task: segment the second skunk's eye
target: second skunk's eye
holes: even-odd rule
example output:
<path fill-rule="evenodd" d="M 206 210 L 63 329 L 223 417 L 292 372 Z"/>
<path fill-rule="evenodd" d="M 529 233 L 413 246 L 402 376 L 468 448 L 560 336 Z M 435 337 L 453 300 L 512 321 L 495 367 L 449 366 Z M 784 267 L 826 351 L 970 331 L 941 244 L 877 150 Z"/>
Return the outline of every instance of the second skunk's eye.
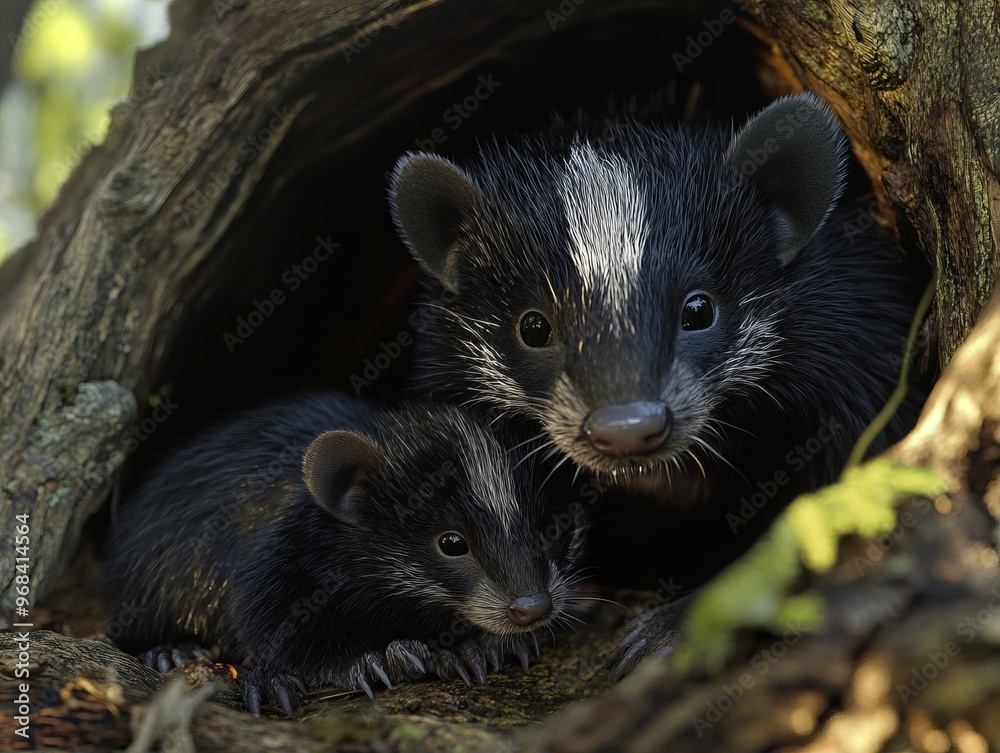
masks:
<path fill-rule="evenodd" d="M 458 557 L 467 554 L 469 550 L 468 544 L 460 534 L 454 531 L 449 531 L 440 536 L 437 543 L 440 552 L 446 556 L 453 557 Z"/>
<path fill-rule="evenodd" d="M 682 308 L 681 327 L 685 331 L 701 330 L 709 328 L 714 324 L 716 316 L 716 307 L 711 297 L 707 293 L 697 292 L 689 295 Z"/>
<path fill-rule="evenodd" d="M 550 344 L 552 337 L 552 331 L 551 326 L 545 317 L 538 311 L 531 310 L 522 315 L 519 325 L 519 332 L 522 342 L 526 345 L 533 348 L 540 348 Z"/>

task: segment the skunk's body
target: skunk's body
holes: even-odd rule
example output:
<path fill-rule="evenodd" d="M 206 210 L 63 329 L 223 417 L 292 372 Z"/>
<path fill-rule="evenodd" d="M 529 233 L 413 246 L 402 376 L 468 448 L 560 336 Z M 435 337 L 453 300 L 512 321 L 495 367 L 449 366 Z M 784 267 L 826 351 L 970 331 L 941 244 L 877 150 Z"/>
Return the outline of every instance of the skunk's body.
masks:
<path fill-rule="evenodd" d="M 402 235 L 431 278 L 416 382 L 426 392 L 520 418 L 544 452 L 613 484 L 621 533 L 653 562 L 680 546 L 684 561 L 722 562 L 720 552 L 736 553 L 794 495 L 835 478 L 859 434 L 887 401 L 897 384 L 902 353 L 919 291 L 882 232 L 855 209 L 839 209 L 847 146 L 826 105 L 810 95 L 777 100 L 737 132 L 666 127 L 636 120 L 568 133 L 564 130 L 491 145 L 461 167 L 433 155 L 406 155 L 397 166 L 390 200 Z M 663 524 L 641 527 L 629 520 L 637 508 L 659 507 Z M 900 435 L 911 416 L 902 416 L 880 438 L 879 446 Z M 671 573 L 652 569 L 652 580 Z"/>
<path fill-rule="evenodd" d="M 580 517 L 559 516 L 562 526 L 551 527 L 553 510 L 542 503 L 526 463 L 517 469 L 496 437 L 465 412 L 452 407 L 412 406 L 396 411 L 380 410 L 338 394 L 310 394 L 260 408 L 218 426 L 168 457 L 127 501 L 113 530 L 107 566 L 111 591 L 119 606 L 115 624 L 118 643 L 131 651 L 184 642 L 219 646 L 221 657 L 253 669 L 242 683 L 247 705 L 258 714 L 261 700 L 294 708 L 307 688 L 326 685 L 370 691 L 370 684 L 396 682 L 425 672 L 482 679 L 486 664 L 512 652 L 524 658 L 527 633 L 559 622 L 575 596 L 572 567 L 582 541 Z"/>

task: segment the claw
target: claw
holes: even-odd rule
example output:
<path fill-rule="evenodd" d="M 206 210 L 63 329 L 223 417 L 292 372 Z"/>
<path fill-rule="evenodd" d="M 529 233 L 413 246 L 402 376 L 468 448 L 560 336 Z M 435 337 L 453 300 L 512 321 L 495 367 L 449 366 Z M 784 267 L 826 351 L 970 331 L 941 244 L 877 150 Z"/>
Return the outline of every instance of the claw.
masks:
<path fill-rule="evenodd" d="M 244 685 L 243 693 L 244 697 L 244 702 L 248 710 L 256 717 L 261 717 L 260 700 L 261 702 L 259 690 L 254 685 Z"/>
<path fill-rule="evenodd" d="M 156 658 L 157 670 L 162 674 L 167 674 L 174 668 L 173 663 L 167 655 L 163 653 L 159 653 Z"/>
<path fill-rule="evenodd" d="M 470 676 L 466 668 L 460 663 L 456 663 L 455 666 L 456 673 L 464 680 L 468 687 L 472 687 L 473 684 Z"/>
<path fill-rule="evenodd" d="M 422 660 L 417 655 L 405 650 L 402 653 L 414 666 L 420 674 L 426 674 L 427 672 L 426 668 Z"/>
<path fill-rule="evenodd" d="M 534 632 L 530 634 L 532 640 L 536 659 L 540 658 L 540 650 L 536 634 Z"/>
<path fill-rule="evenodd" d="M 486 668 L 482 656 L 477 655 L 469 661 L 470 666 L 476 679 L 479 684 L 484 684 L 486 681 Z"/>
<path fill-rule="evenodd" d="M 372 701 L 374 697 L 372 689 L 366 680 L 362 676 L 358 682 L 359 689 L 363 690 L 367 695 Z"/>
<path fill-rule="evenodd" d="M 290 680 L 291 680 L 295 687 L 304 698 L 309 695 L 308 689 L 304 683 L 299 677 L 295 676 L 291 676 Z"/>
<path fill-rule="evenodd" d="M 641 634 L 643 630 L 643 626 L 641 625 L 634 629 L 620 641 L 623 647 L 628 646 L 634 642 Z"/>
<path fill-rule="evenodd" d="M 282 685 L 277 685 L 275 689 L 275 694 L 279 703 L 279 704 L 286 714 L 291 714 L 293 710 L 293 704 L 287 689 Z"/>
<path fill-rule="evenodd" d="M 526 646 L 522 643 L 518 643 L 515 649 L 515 653 L 519 660 L 524 670 L 529 670 L 529 662 L 530 658 Z"/>
<path fill-rule="evenodd" d="M 641 638 L 633 645 L 628 650 L 619 660 L 610 673 L 609 678 L 611 682 L 617 682 L 627 674 L 641 658 L 646 645 L 646 638 Z"/>
<path fill-rule="evenodd" d="M 207 658 L 204 651 L 200 646 L 193 645 L 174 646 L 170 651 L 170 658 L 174 666 L 178 668 L 184 668 L 189 665 L 198 663 Z"/>
<path fill-rule="evenodd" d="M 662 659 L 667 657 L 673 654 L 676 647 L 673 645 L 669 645 L 661 648 L 653 652 L 653 656 Z"/>
<path fill-rule="evenodd" d="M 391 689 L 393 687 L 391 682 L 383 667 L 374 660 L 369 663 L 372 670 L 386 686 L 386 687 Z"/>
<path fill-rule="evenodd" d="M 487 656 L 494 671 L 499 671 L 501 663 L 500 660 L 500 653 L 498 648 L 494 646 L 487 650 Z"/>

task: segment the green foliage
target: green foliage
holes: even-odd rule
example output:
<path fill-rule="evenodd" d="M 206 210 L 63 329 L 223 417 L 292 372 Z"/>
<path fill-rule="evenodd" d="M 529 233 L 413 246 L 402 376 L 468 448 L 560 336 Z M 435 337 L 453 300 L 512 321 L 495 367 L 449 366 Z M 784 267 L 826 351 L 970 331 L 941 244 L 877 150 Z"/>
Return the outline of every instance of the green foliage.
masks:
<path fill-rule="evenodd" d="M 901 366 L 899 379 L 895 389 L 886 404 L 858 439 L 846 464 L 847 469 L 853 468 L 859 465 L 875 440 L 888 425 L 892 418 L 903 403 L 909 391 L 909 373 L 918 332 L 934 299 L 937 288 L 937 277 L 935 273 L 928 283 L 912 318 Z"/>
<path fill-rule="evenodd" d="M 110 106 L 128 94 L 135 48 L 148 41 L 163 22 L 163 1 L 142 0 L 39 0 L 33 4 L 16 39 L 13 63 L 14 80 L 3 103 L 7 112 L 1 137 L 8 141 L 0 151 L 0 173 L 7 177 L 6 187 L 0 180 L 0 204 L 7 204 L 6 210 L 0 213 L 0 259 L 25 240 L 31 222 L 55 197 L 60 187 L 92 145 L 102 142 L 108 128 Z"/>
<path fill-rule="evenodd" d="M 712 668 L 720 667 L 730 652 L 734 632 L 741 627 L 759 627 L 781 633 L 791 628 L 795 633 L 815 628 L 822 620 L 822 600 L 816 593 L 789 594 L 792 586 L 804 567 L 820 574 L 835 565 L 840 537 L 853 534 L 869 538 L 881 538 L 896 525 L 896 505 L 902 500 L 917 495 L 933 497 L 945 492 L 945 486 L 930 469 L 907 467 L 883 458 L 860 464 L 875 438 L 884 430 L 908 393 L 908 377 L 916 336 L 935 295 L 936 277 L 928 284 L 914 314 L 902 362 L 898 384 L 888 402 L 858 439 L 838 483 L 796 498 L 752 549 L 704 588 L 691 608 L 686 625 L 688 638 L 675 659 L 675 666 L 683 672 L 700 662 Z"/>
<path fill-rule="evenodd" d="M 791 627 L 808 630 L 817 626 L 822 617 L 822 602 L 817 593 L 789 594 L 803 567 L 822 574 L 835 564 L 839 538 L 851 534 L 874 538 L 886 535 L 896 523 L 896 504 L 915 495 L 934 497 L 944 492 L 944 485 L 931 470 L 904 466 L 886 459 L 877 459 L 846 471 L 840 482 L 797 498 L 745 556 L 714 579 L 701 593 L 691 608 L 686 627 L 688 639 L 677 654 L 675 667 L 683 671 L 700 662 L 712 668 L 720 667 L 731 650 L 733 632 L 740 627 L 760 627 L 779 634 Z"/>
<path fill-rule="evenodd" d="M 15 71 L 35 94 L 35 128 L 33 145 L 36 161 L 31 197 L 34 211 L 38 211 L 53 200 L 58 190 L 89 145 L 103 141 L 107 128 L 109 106 L 127 92 L 131 59 L 138 37 L 136 29 L 128 29 L 111 17 L 90 19 L 75 2 L 60 7 L 47 22 L 32 18 L 42 12 L 37 4 L 26 21 L 39 31 L 25 42 L 15 60 Z"/>

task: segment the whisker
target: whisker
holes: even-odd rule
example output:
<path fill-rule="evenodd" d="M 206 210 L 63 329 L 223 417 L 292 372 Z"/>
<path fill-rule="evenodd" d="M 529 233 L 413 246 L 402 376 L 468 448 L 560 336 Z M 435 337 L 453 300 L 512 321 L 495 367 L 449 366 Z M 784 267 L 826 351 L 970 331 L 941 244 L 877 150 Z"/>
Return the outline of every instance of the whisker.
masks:
<path fill-rule="evenodd" d="M 509 448 L 508 452 L 512 452 L 518 449 L 523 446 L 536 441 L 545 440 L 547 436 L 544 431 L 543 431 L 513 446 L 514 447 Z"/>
<path fill-rule="evenodd" d="M 695 454 L 690 450 L 685 450 L 686 454 L 696 463 L 701 471 L 703 478 L 707 478 L 707 474 L 704 467 Z"/>
<path fill-rule="evenodd" d="M 548 481 L 563 464 L 569 459 L 568 456 L 564 456 L 552 469 L 540 485 L 539 488 L 542 489 Z"/>
<path fill-rule="evenodd" d="M 539 452 L 545 449 L 549 446 L 548 443 L 545 443 L 527 453 L 515 464 L 514 469 L 518 468 L 522 464 L 527 461 L 533 456 Z"/>

